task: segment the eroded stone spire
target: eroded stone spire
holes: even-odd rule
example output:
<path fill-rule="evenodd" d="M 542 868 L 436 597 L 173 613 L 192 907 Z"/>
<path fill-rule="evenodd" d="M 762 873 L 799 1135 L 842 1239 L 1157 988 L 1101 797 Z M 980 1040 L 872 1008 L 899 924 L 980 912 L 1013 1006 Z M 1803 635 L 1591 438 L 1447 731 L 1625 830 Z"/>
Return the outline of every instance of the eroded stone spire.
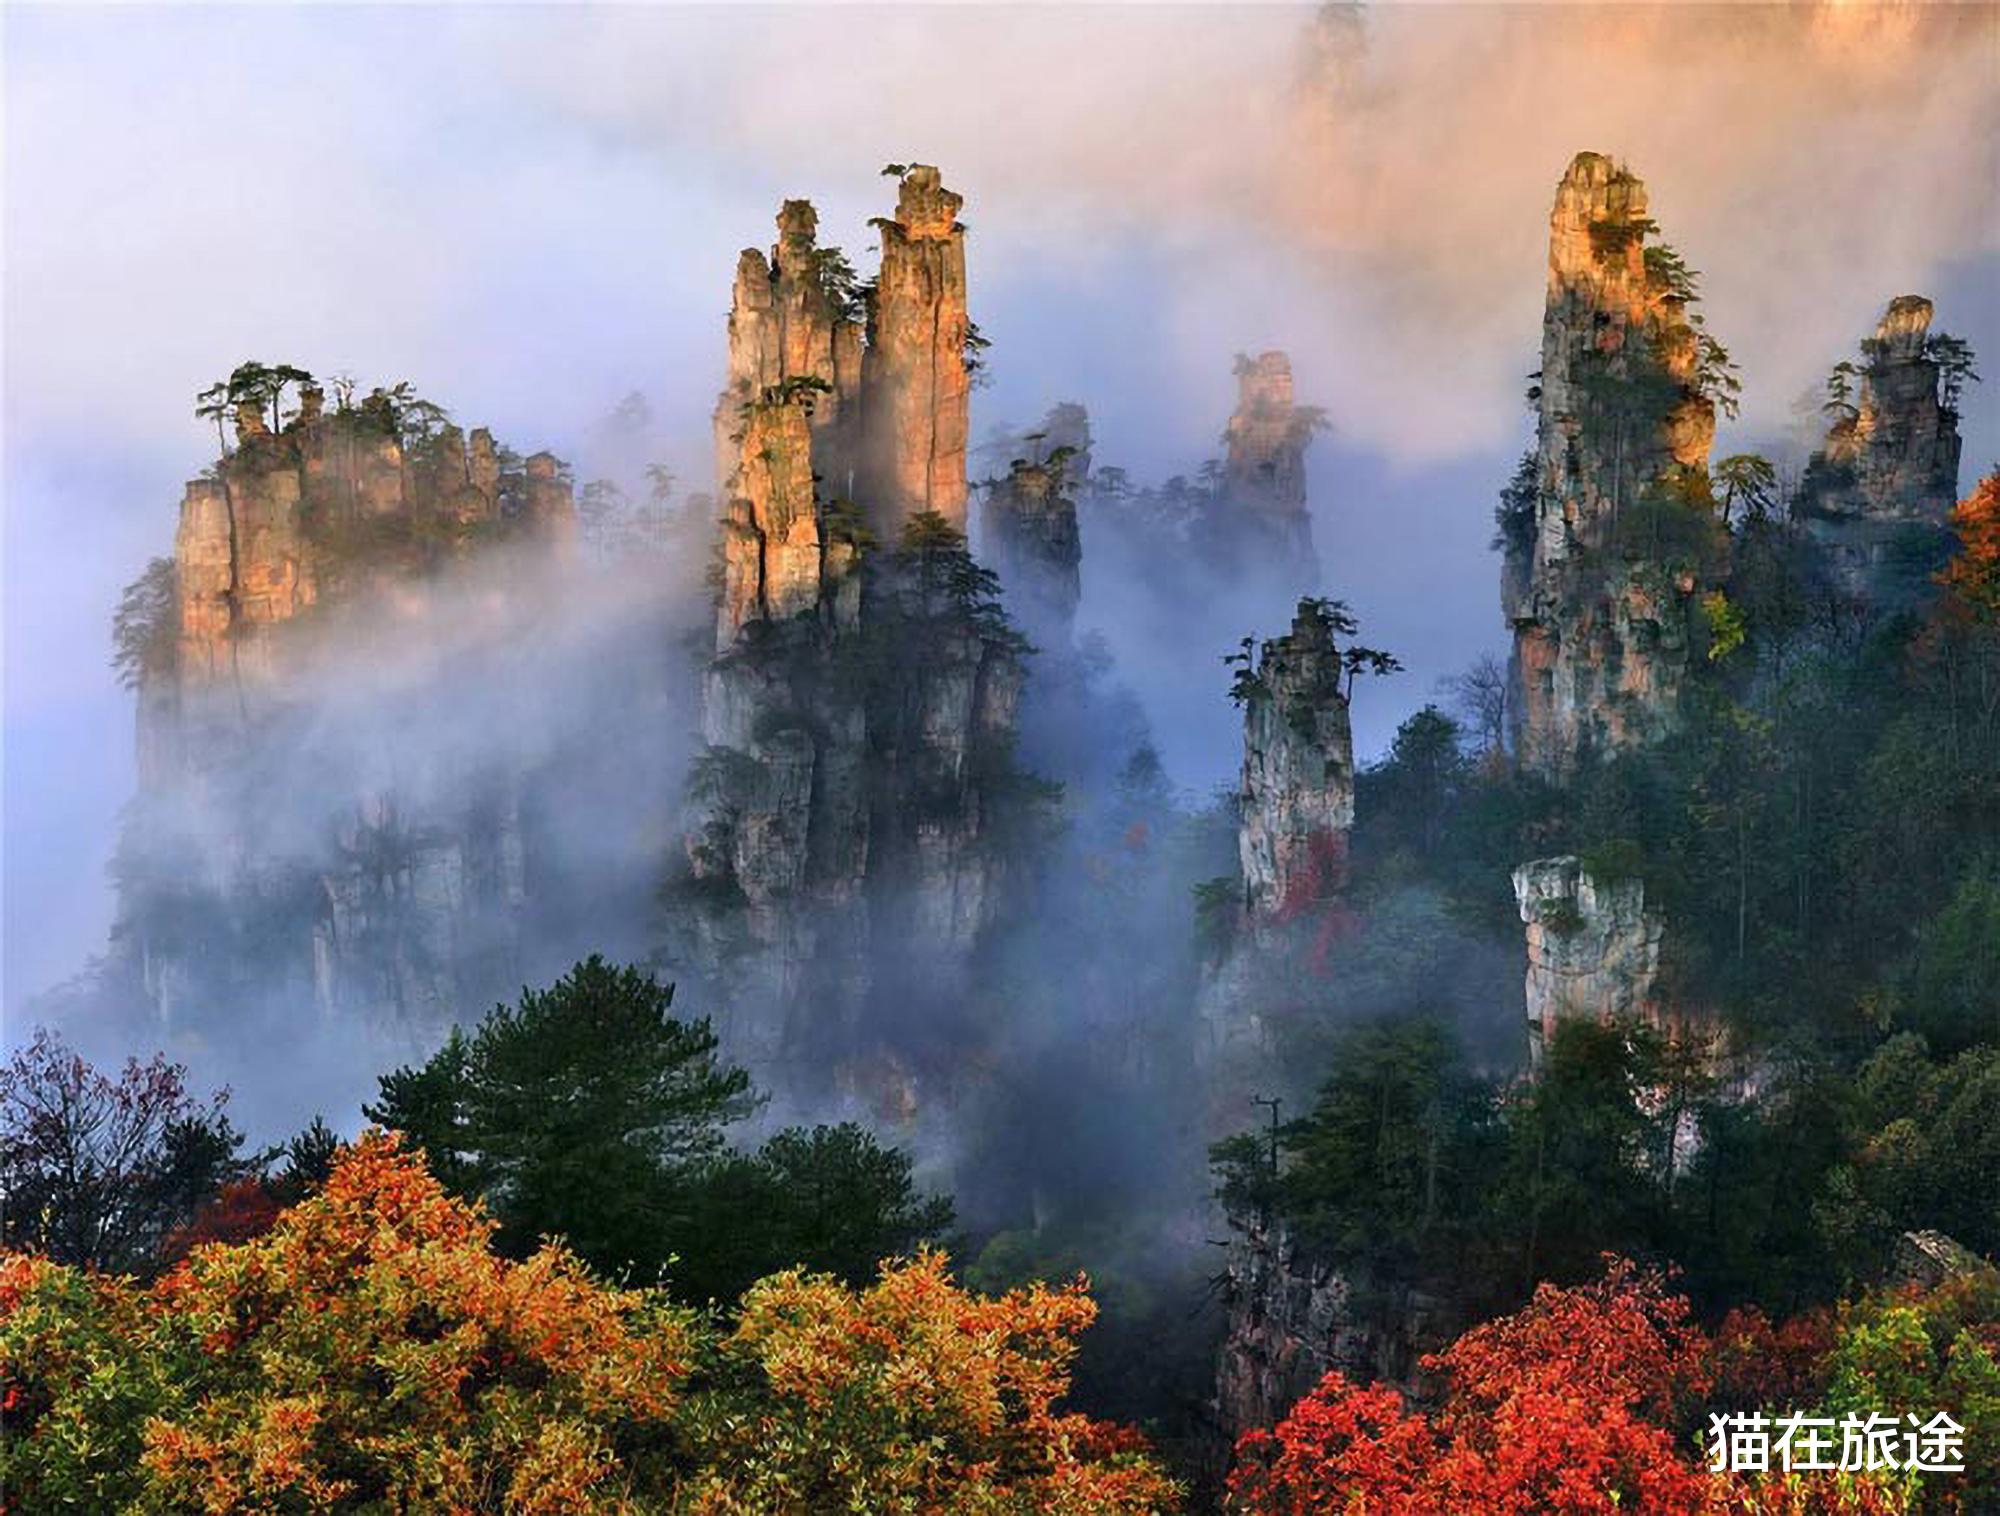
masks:
<path fill-rule="evenodd" d="M 1957 379 L 1947 384 L 1946 364 L 1970 364 L 1969 348 L 1931 330 L 1933 305 L 1923 296 L 1903 295 L 1890 301 L 1872 337 L 1861 342 L 1862 363 L 1837 369 L 1828 405 L 1834 417 L 1822 447 L 1810 458 L 1795 505 L 1827 552 L 1841 581 L 1852 593 L 1894 601 L 1928 589 L 1932 553 L 1898 551 L 1912 535 L 1932 537 L 1938 553 L 1946 550 L 1945 523 L 1956 501 L 1962 446 L 1955 407 Z M 1909 583 L 1894 583 L 1900 559 L 1915 567 Z"/>
<path fill-rule="evenodd" d="M 1225 492 L 1231 514 L 1249 519 L 1231 524 L 1243 526 L 1281 561 L 1313 560 L 1313 547 L 1306 492 L 1305 451 L 1314 431 L 1322 424 L 1319 411 L 1296 405 L 1291 362 L 1283 351 L 1268 351 L 1237 360 L 1238 405 L 1226 428 Z"/>
<path fill-rule="evenodd" d="M 1242 680 L 1245 733 L 1240 798 L 1239 852 L 1251 924 L 1283 923 L 1335 898 L 1345 885 L 1348 837 L 1354 818 L 1354 773 L 1349 703 L 1342 686 L 1343 663 L 1331 619 L 1320 601 L 1301 600 L 1290 633 L 1264 643 L 1255 669 Z"/>
<path fill-rule="evenodd" d="M 739 465 L 730 480 L 722 526 L 722 590 L 718 603 L 717 648 L 727 651 L 747 621 L 780 619 L 812 610 L 819 603 L 822 572 L 822 536 L 813 480 L 811 435 L 804 405 L 797 400 L 775 397 L 747 404 L 739 423 Z"/>
<path fill-rule="evenodd" d="M 1715 406 L 1704 387 L 1704 354 L 1719 354 L 1688 319 L 1694 276 L 1668 248 L 1646 243 L 1655 230 L 1642 181 L 1601 154 L 1579 153 L 1558 186 L 1552 216 L 1531 498 L 1506 525 L 1505 613 L 1515 630 L 1524 762 L 1545 774 L 1566 773 L 1584 752 L 1644 745 L 1671 731 L 1689 655 L 1691 607 L 1703 574 L 1705 515 L 1695 499 L 1713 440 Z"/>
<path fill-rule="evenodd" d="M 853 460 L 853 430 L 861 380 L 862 329 L 858 288 L 839 250 L 817 246 L 817 212 L 808 200 L 785 200 L 776 219 L 778 237 L 768 258 L 756 249 L 745 249 L 739 256 L 728 327 L 729 350 L 727 379 L 715 413 L 719 481 L 726 488 L 739 463 L 744 408 L 789 381 L 801 381 L 815 395 L 810 422 L 816 445 L 815 464 L 833 490 L 846 494 Z"/>
<path fill-rule="evenodd" d="M 871 485 L 866 505 L 879 533 L 890 541 L 911 518 L 928 510 L 963 531 L 966 513 L 970 378 L 966 352 L 969 326 L 963 226 L 956 219 L 963 198 L 943 186 L 936 167 L 914 164 L 901 178 L 896 217 L 877 221 L 882 240 L 881 263 L 863 369 Z"/>
<path fill-rule="evenodd" d="M 984 515 L 987 544 L 1013 610 L 1033 641 L 1046 648 L 1061 648 L 1070 642 L 1081 591 L 1081 542 L 1075 505 L 1066 487 L 1069 454 L 1047 461 L 1014 460 L 1006 477 L 992 482 L 987 491 Z"/>

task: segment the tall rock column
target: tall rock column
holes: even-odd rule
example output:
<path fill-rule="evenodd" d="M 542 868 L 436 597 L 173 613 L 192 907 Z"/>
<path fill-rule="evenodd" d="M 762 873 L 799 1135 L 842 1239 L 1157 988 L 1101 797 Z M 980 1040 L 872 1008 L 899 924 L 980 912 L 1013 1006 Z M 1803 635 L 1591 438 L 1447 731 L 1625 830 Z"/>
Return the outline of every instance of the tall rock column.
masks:
<path fill-rule="evenodd" d="M 293 987 L 314 997 L 321 1012 L 429 1031 L 510 981 L 526 888 L 519 762 L 478 744 L 407 747 L 396 719 L 348 719 L 353 712 L 395 709 L 401 683 L 342 672 L 339 700 L 329 704 L 326 659 L 369 670 L 378 652 L 400 672 L 456 666 L 452 677 L 477 678 L 481 652 L 454 645 L 436 586 L 495 540 L 537 550 L 498 560 L 500 573 L 532 573 L 543 558 L 559 558 L 575 523 L 569 488 L 554 457 L 540 453 L 503 478 L 489 432 L 412 428 L 383 391 L 327 414 L 321 391 L 303 386 L 297 416 L 277 432 L 257 405 L 238 411 L 236 450 L 185 489 L 175 543 L 171 601 L 160 606 L 170 655 L 145 669 L 139 693 L 142 746 L 148 757 L 120 847 L 118 946 L 135 966 L 162 1022 L 205 1007 L 260 1003 Z M 318 774 L 321 810 L 305 812 L 288 776 Z"/>
<path fill-rule="evenodd" d="M 1828 553 L 1839 581 L 1850 592 L 1874 601 L 1903 602 L 1928 590 L 1930 574 L 1949 552 L 1947 519 L 1956 502 L 1962 446 L 1956 410 L 1956 381 L 1947 389 L 1945 367 L 1971 354 L 1947 335 L 1932 333 L 1933 304 L 1923 296 L 1901 295 L 1890 302 L 1872 337 L 1862 341 L 1858 375 L 1850 364 L 1837 371 L 1834 418 L 1822 447 L 1809 460 L 1795 505 Z"/>
<path fill-rule="evenodd" d="M 1001 906 L 999 824 L 1011 800 L 1022 647 L 964 546 L 967 310 L 960 202 L 922 165 L 903 174 L 897 219 L 883 222 L 882 271 L 870 295 L 833 251 L 815 246 L 816 219 L 806 201 L 786 202 L 771 260 L 751 250 L 740 258 L 729 327 L 730 371 L 715 417 L 724 491 L 715 651 L 705 684 L 704 753 L 697 763 L 676 930 L 721 1011 L 732 1055 L 797 1091 L 826 1082 L 890 1094 L 899 1110 L 916 1097 L 905 1054 L 920 1004 L 947 1015 L 973 948 Z M 886 972 L 899 985 L 893 1007 L 876 998 Z M 906 536 L 902 528 L 930 512 L 944 521 Z M 866 348 L 850 309 L 869 307 Z"/>
<path fill-rule="evenodd" d="M 987 541 L 1011 607 L 1032 640 L 1046 650 L 1069 646 L 1081 592 L 1081 544 L 1076 507 L 1066 488 L 1067 457 L 1051 461 L 1014 460 L 1005 479 L 994 480 L 987 490 L 983 514 Z"/>
<path fill-rule="evenodd" d="M 1579 153 L 1558 187 L 1551 222 L 1532 508 L 1508 523 L 1504 610 L 1515 631 L 1524 762 L 1551 777 L 1567 774 L 1584 754 L 1649 744 L 1671 731 L 1690 655 L 1692 603 L 1714 545 L 1709 517 L 1694 485 L 1705 472 L 1714 431 L 1714 405 L 1705 391 L 1704 365 L 1714 352 L 1688 318 L 1694 277 L 1668 247 L 1646 243 L 1655 231 L 1642 182 L 1601 154 Z"/>
<path fill-rule="evenodd" d="M 1241 778 L 1239 848 L 1247 908 L 1253 928 L 1287 922 L 1336 898 L 1345 885 L 1348 835 L 1354 820 L 1354 769 L 1348 700 L 1342 688 L 1343 663 L 1329 615 L 1317 601 L 1303 600 L 1288 634 L 1264 643 L 1255 671 L 1245 670 L 1239 686 L 1244 712 L 1244 754 Z"/>
<path fill-rule="evenodd" d="M 963 197 L 943 187 L 936 167 L 913 164 L 901 178 L 896 216 L 876 221 L 882 240 L 881 262 L 863 365 L 870 473 L 869 517 L 884 540 L 893 542 L 906 522 L 924 512 L 935 512 L 961 532 L 966 524 L 970 376 L 966 360 L 968 328 L 964 227 L 956 219 Z"/>
<path fill-rule="evenodd" d="M 808 200 L 784 201 L 777 218 L 778 238 L 768 258 L 756 249 L 745 249 L 739 257 L 728 326 L 728 374 L 715 414 L 718 480 L 726 486 L 737 467 L 745 407 L 792 380 L 794 391 L 814 394 L 809 420 L 816 445 L 816 464 L 834 494 L 852 494 L 863 336 L 852 272 L 837 249 L 817 246 L 817 212 Z"/>
<path fill-rule="evenodd" d="M 1239 540 L 1255 567 L 1283 567 L 1304 575 L 1299 587 L 1309 587 L 1318 574 L 1306 494 L 1305 450 L 1314 432 L 1325 423 L 1319 410 L 1296 405 L 1290 357 L 1279 350 L 1237 359 L 1238 405 L 1225 430 L 1224 529 Z"/>

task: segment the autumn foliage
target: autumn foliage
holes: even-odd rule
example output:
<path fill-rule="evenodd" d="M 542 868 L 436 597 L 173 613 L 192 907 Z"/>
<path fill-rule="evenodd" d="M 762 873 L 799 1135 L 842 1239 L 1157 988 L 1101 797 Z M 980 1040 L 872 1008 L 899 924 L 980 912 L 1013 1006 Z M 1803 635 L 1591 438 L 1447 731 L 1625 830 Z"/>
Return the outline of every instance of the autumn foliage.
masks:
<path fill-rule="evenodd" d="M 1168 1509 L 1174 1490 L 1128 1435 L 1059 1410 L 1077 1335 L 1094 1312 L 1082 1289 L 1029 1288 L 989 1301 L 960 1292 L 937 1255 L 885 1267 L 878 1284 L 858 1292 L 828 1278 L 785 1273 L 754 1287 L 727 1333 L 651 1291 L 609 1287 L 554 1243 L 515 1263 L 492 1250 L 494 1223 L 478 1208 L 449 1196 L 395 1136 L 374 1133 L 340 1155 L 323 1187 L 248 1241 L 195 1244 L 183 1262 L 149 1288 L 22 1253 L 0 1254 L 0 1371 L 7 1435 L 0 1447 L 1 1509 L 18 1510 L 577 1512 L 814 1512 L 824 1510 L 1122 1513 Z"/>
<path fill-rule="evenodd" d="M 1077 1341 L 1097 1312 L 1081 1281 L 1058 1290 L 1035 1284 L 988 1300 L 967 1296 L 951 1283 L 942 1254 L 926 1253 L 857 1294 L 829 1278 L 784 1273 L 761 1282 L 746 1295 L 735 1329 L 714 1349 L 709 1390 L 692 1403 L 684 1423 L 706 1469 L 689 1507 L 705 1514 L 786 1511 L 1033 1512 L 1059 1516 L 1160 1510 L 1173 1505 L 1173 1487 L 1142 1455 L 1131 1433 L 1058 1409 Z M 745 1384 L 762 1413 L 752 1419 L 738 1414 Z"/>
<path fill-rule="evenodd" d="M 1726 1475 L 1711 1471 L 1701 1439 L 1703 1409 L 1829 1411 L 1948 1409 L 1969 1428 L 2000 1411 L 2000 1374 L 1993 1369 L 1991 1283 L 1873 1298 L 1776 1328 L 1755 1312 L 1731 1314 L 1712 1341 L 1692 1323 L 1687 1302 L 1659 1275 L 1614 1258 L 1597 1282 L 1569 1289 L 1543 1285 L 1525 1310 L 1472 1330 L 1425 1365 L 1445 1386 L 1436 1410 L 1416 1411 L 1388 1387 L 1358 1387 L 1333 1373 L 1274 1430 L 1245 1436 L 1230 1483 L 1232 1509 L 1250 1516 L 1364 1513 L 1368 1516 L 1448 1516 L 1475 1511 L 1496 1516 L 1597 1516 L 1636 1510 L 1655 1516 L 1894 1516 L 1904 1512 L 1987 1510 L 1995 1457 L 1970 1435 L 1965 1477 L 1862 1476 L 1842 1473 Z"/>
<path fill-rule="evenodd" d="M 1941 577 L 1958 602 L 1983 621 L 2000 621 L 2000 470 L 1988 473 L 1952 513 L 1951 524 L 1961 546 Z"/>

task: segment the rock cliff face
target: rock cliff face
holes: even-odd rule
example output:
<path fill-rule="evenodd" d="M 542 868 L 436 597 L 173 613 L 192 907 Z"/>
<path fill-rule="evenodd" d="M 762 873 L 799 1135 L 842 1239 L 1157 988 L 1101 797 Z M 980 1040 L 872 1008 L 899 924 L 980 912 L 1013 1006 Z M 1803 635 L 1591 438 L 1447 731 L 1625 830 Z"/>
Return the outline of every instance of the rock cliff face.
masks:
<path fill-rule="evenodd" d="M 1057 461 L 1014 460 L 1006 477 L 993 482 L 987 490 L 984 505 L 985 538 L 996 569 L 1007 592 L 1009 605 L 1031 639 L 1045 650 L 1069 646 L 1081 593 L 1082 548 L 1075 503 L 1067 488 L 1068 471 L 1075 458 L 1057 452 Z"/>
<path fill-rule="evenodd" d="M 956 220 L 963 198 L 945 188 L 935 167 L 915 164 L 901 178 L 896 216 L 876 222 L 881 234 L 881 259 L 862 364 L 871 470 L 870 518 L 886 538 L 919 513 L 935 512 L 960 531 L 965 529 L 970 376 L 967 364 L 968 319 L 964 229 Z"/>
<path fill-rule="evenodd" d="M 1318 572 L 1306 495 L 1305 450 L 1314 432 L 1324 424 L 1321 412 L 1296 405 L 1290 357 L 1279 350 L 1237 359 L 1238 403 L 1224 434 L 1226 451 L 1223 480 L 1223 527 L 1238 539 L 1242 553 L 1255 564 L 1286 567 L 1308 576 L 1298 587 L 1309 589 Z"/>
<path fill-rule="evenodd" d="M 727 481 L 738 464 L 743 407 L 789 380 L 814 397 L 810 419 L 817 461 L 834 495 L 851 496 L 859 442 L 858 423 L 863 341 L 860 294 L 838 249 L 817 246 L 817 213 L 809 201 L 786 201 L 777 216 L 778 239 L 768 258 L 756 249 L 744 249 L 739 260 L 729 321 L 729 363 L 727 380 L 715 413 L 719 481 Z"/>
<path fill-rule="evenodd" d="M 1222 949 L 1204 971 L 1197 998 L 1212 1124 L 1219 1135 L 1234 1127 L 1253 1087 L 1268 1076 L 1277 1020 L 1296 1011 L 1300 985 L 1318 980 L 1331 942 L 1345 921 L 1349 834 L 1354 820 L 1354 760 L 1342 652 L 1335 640 L 1334 608 L 1319 600 L 1300 600 L 1291 631 L 1240 655 L 1232 695 L 1243 709 L 1244 753 L 1238 797 L 1238 897 L 1231 909 L 1212 898 L 1202 908 L 1216 916 L 1205 927 L 1224 941 Z"/>
<path fill-rule="evenodd" d="M 1223 1285 L 1226 1324 L 1211 1407 L 1218 1474 L 1236 1440 L 1246 1431 L 1273 1426 L 1329 1372 L 1337 1371 L 1356 1384 L 1388 1383 L 1409 1395 L 1421 1395 L 1420 1357 L 1447 1344 L 1452 1333 L 1444 1302 L 1405 1289 L 1385 1301 L 1360 1281 L 1309 1258 L 1281 1228 L 1250 1220 L 1229 1247 Z"/>
<path fill-rule="evenodd" d="M 382 393 L 328 415 L 318 390 L 305 389 L 296 419 L 274 433 L 256 405 L 238 412 L 238 448 L 185 490 L 175 544 L 167 656 L 147 667 L 139 689 L 141 789 L 120 848 L 118 946 L 131 959 L 160 1020 L 173 1024 L 187 1007 L 240 994 L 308 993 L 324 1017 L 352 1014 L 426 1034 L 509 979 L 525 888 L 520 774 L 468 743 L 454 753 L 427 749 L 419 766 L 398 753 L 394 732 L 343 729 L 329 702 L 350 685 L 351 663 L 425 661 L 439 635 L 428 590 L 442 572 L 505 540 L 535 559 L 563 553 L 574 526 L 568 486 L 548 454 L 504 472 L 491 434 L 444 425 L 411 432 Z M 307 822 L 292 787 L 301 777 L 360 786 Z"/>
<path fill-rule="evenodd" d="M 1653 230 L 1643 183 L 1599 154 L 1577 156 L 1558 188 L 1552 217 L 1532 501 L 1503 523 L 1509 560 L 1503 583 L 1504 610 L 1515 632 L 1523 760 L 1550 776 L 1568 772 L 1585 753 L 1646 745 L 1670 732 L 1690 657 L 1692 607 L 1714 544 L 1705 540 L 1705 513 L 1689 503 L 1704 474 L 1715 427 L 1708 368 L 1718 353 L 1688 317 L 1694 279 L 1669 248 L 1646 243 Z"/>
<path fill-rule="evenodd" d="M 1956 501 L 1962 445 L 1957 426 L 1955 382 L 1947 391 L 1945 367 L 1953 362 L 1951 339 L 1931 334 L 1932 302 L 1907 294 L 1891 301 L 1871 338 L 1861 344 L 1863 359 L 1857 374 L 1849 366 L 1837 371 L 1831 426 L 1822 447 L 1809 460 L 1794 507 L 1828 554 L 1839 582 L 1849 592 L 1871 600 L 1898 602 L 1926 591 L 1930 573 L 1949 552 L 1946 521 Z"/>
<path fill-rule="evenodd" d="M 1240 793 L 1239 849 L 1247 909 L 1253 926 L 1287 922 L 1336 897 L 1345 885 L 1347 842 L 1354 818 L 1354 770 L 1348 701 L 1342 683 L 1343 664 L 1328 611 L 1317 601 L 1301 600 L 1290 633 L 1264 643 L 1254 673 L 1239 682 L 1244 713 L 1244 754 Z"/>
<path fill-rule="evenodd" d="M 993 835 L 1008 787 L 1024 645 L 997 608 L 995 581 L 965 551 L 965 284 L 960 202 L 925 165 L 903 175 L 897 220 L 883 223 L 883 265 L 864 348 L 849 350 L 855 329 L 801 282 L 816 258 L 811 207 L 788 201 L 773 265 L 745 253 L 730 324 L 730 380 L 717 411 L 727 458 L 715 654 L 705 688 L 705 754 L 696 765 L 681 922 L 691 966 L 713 986 L 734 1053 L 762 1070 L 786 1063 L 792 1089 L 878 1073 L 891 1062 L 871 1013 L 887 959 L 916 967 L 924 996 L 949 997 L 998 907 L 1003 855 Z M 858 502 L 830 493 L 827 482 L 859 444 Z M 810 341 L 778 340 L 803 326 Z M 774 327 L 773 308 L 796 313 Z"/>
<path fill-rule="evenodd" d="M 1559 1021 L 1577 1018 L 1659 1020 L 1656 998 L 1664 924 L 1658 913 L 1647 906 L 1643 881 L 1636 877 L 1601 878 L 1575 856 L 1559 856 L 1526 863 L 1513 872 L 1513 885 L 1527 940 L 1526 999 L 1531 1057 L 1537 1064 Z"/>

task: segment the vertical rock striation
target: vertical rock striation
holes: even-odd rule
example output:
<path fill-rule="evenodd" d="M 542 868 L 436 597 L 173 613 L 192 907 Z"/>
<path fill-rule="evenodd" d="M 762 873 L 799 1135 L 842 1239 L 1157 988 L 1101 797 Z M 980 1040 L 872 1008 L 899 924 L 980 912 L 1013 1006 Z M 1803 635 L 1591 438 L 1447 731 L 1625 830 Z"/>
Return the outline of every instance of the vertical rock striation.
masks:
<path fill-rule="evenodd" d="M 788 200 L 777 216 L 778 239 L 769 256 L 746 248 L 739 259 L 728 326 L 728 373 L 715 415 L 719 480 L 726 483 L 738 464 L 743 407 L 788 384 L 815 396 L 809 419 L 816 446 L 816 463 L 837 495 L 852 493 L 863 345 L 860 291 L 840 250 L 817 246 L 817 213 L 808 200 Z"/>
<path fill-rule="evenodd" d="M 995 582 L 965 551 L 966 319 L 963 230 L 935 169 L 918 164 L 902 176 L 897 219 L 882 222 L 883 259 L 865 339 L 835 296 L 853 280 L 833 249 L 816 249 L 811 206 L 787 201 L 772 262 L 744 253 L 730 323 L 729 378 L 717 411 L 725 479 L 715 653 L 708 677 L 681 924 L 691 965 L 712 981 L 736 1055 L 760 1070 L 784 1063 L 793 1089 L 826 1079 L 874 1079 L 897 1058 L 871 1019 L 881 966 L 892 957 L 918 965 L 924 994 L 946 999 L 998 907 L 1002 851 L 993 838 L 1009 779 L 1023 646 L 994 603 Z M 828 487 L 829 477 L 853 482 L 856 501 Z"/>
<path fill-rule="evenodd" d="M 1647 906 L 1643 881 L 1635 876 L 1603 878 L 1576 856 L 1558 856 L 1523 864 L 1511 877 L 1525 931 L 1527 955 L 1526 1000 L 1532 1060 L 1537 1063 L 1560 1021 L 1579 1018 L 1659 1020 L 1656 998 L 1664 924 L 1658 912 Z"/>
<path fill-rule="evenodd" d="M 425 1034 L 509 980 L 526 885 L 518 774 L 469 745 L 456 755 L 398 755 L 396 731 L 344 727 L 330 702 L 356 700 L 351 659 L 367 666 L 434 666 L 445 633 L 429 591 L 440 572 L 503 539 L 539 558 L 564 554 L 575 524 L 568 483 L 547 453 L 503 474 L 491 434 L 442 425 L 413 434 L 383 392 L 328 414 L 318 389 L 304 388 L 297 418 L 275 433 L 256 405 L 239 409 L 236 450 L 185 490 L 175 542 L 170 656 L 146 670 L 138 692 L 142 785 L 120 847 L 118 940 L 164 1023 L 192 1003 L 308 991 L 324 1016 L 351 1014 Z M 317 824 L 302 823 L 298 774 L 361 787 L 330 798 Z"/>
<path fill-rule="evenodd" d="M 963 198 L 943 186 L 937 168 L 914 164 L 901 177 L 896 214 L 875 222 L 881 233 L 881 259 L 862 363 L 869 465 L 869 519 L 880 535 L 889 540 L 913 517 L 933 511 L 962 532 L 966 523 L 970 375 L 966 359 L 969 325 L 963 226 L 956 219 Z"/>
<path fill-rule="evenodd" d="M 1933 303 L 1918 295 L 1892 299 L 1872 336 L 1861 343 L 1863 359 L 1857 374 L 1849 365 L 1837 371 L 1836 394 L 1828 403 L 1834 418 L 1822 446 L 1809 460 L 1794 507 L 1829 555 L 1838 583 L 1851 594 L 1877 602 L 1901 603 L 1927 591 L 1931 573 L 1949 552 L 1947 519 L 1956 502 L 1962 445 L 1958 430 L 1955 385 L 1947 392 L 1939 343 L 1949 355 L 1953 339 L 1932 334 Z"/>
<path fill-rule="evenodd" d="M 1354 770 L 1348 700 L 1342 684 L 1343 662 L 1327 610 L 1318 601 L 1302 600 L 1289 634 L 1264 642 L 1254 673 L 1246 668 L 1238 686 L 1244 712 L 1244 755 L 1241 775 L 1239 845 L 1247 911 L 1254 926 L 1287 922 L 1337 897 L 1346 882 L 1347 841 L 1354 819 Z"/>
<path fill-rule="evenodd" d="M 1587 754 L 1650 744 L 1670 732 L 1690 658 L 1693 602 L 1714 544 L 1701 496 L 1716 414 L 1704 366 L 1713 351 L 1688 315 L 1694 279 L 1669 248 L 1646 243 L 1653 230 L 1643 183 L 1602 155 L 1579 153 L 1558 187 L 1552 217 L 1532 497 L 1502 523 L 1509 563 L 1503 580 L 1504 611 L 1515 632 L 1523 761 L 1538 772 L 1560 777 Z"/>

